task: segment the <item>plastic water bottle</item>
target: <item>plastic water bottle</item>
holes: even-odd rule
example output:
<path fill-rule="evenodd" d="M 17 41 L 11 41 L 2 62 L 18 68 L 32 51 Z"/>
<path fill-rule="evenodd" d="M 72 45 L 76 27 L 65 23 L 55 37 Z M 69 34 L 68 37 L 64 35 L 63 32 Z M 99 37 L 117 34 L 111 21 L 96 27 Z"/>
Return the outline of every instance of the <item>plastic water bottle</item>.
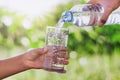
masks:
<path fill-rule="evenodd" d="M 80 5 L 76 5 L 74 6 L 68 11 L 63 12 L 61 19 L 61 22 L 70 22 L 77 26 L 83 27 L 84 26 L 95 26 L 97 24 L 101 17 L 104 12 L 104 8 L 99 4 L 93 4 L 95 5 L 91 4 L 84 4 Z M 108 19 L 105 24 L 105 25 L 112 24 L 120 24 L 120 8 L 117 9 L 111 13 Z"/>

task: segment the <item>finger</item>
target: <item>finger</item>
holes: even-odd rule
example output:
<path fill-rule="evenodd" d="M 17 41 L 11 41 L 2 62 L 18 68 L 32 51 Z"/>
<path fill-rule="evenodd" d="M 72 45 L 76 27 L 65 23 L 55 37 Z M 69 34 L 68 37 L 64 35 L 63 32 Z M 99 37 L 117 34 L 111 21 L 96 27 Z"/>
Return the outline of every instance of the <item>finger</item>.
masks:
<path fill-rule="evenodd" d="M 68 48 L 63 46 L 59 46 L 57 47 L 58 51 L 67 51 L 68 49 Z"/>
<path fill-rule="evenodd" d="M 30 52 L 32 56 L 30 57 L 33 59 L 35 59 L 45 53 L 47 53 L 48 49 L 46 48 L 38 48 L 36 49 L 30 51 Z"/>
<path fill-rule="evenodd" d="M 66 70 L 62 71 L 57 71 L 57 73 L 66 73 Z"/>
<path fill-rule="evenodd" d="M 99 26 L 103 26 L 106 22 L 108 18 L 112 11 L 112 9 L 106 9 L 101 18 L 97 25 Z"/>
<path fill-rule="evenodd" d="M 67 54 L 66 53 L 64 57 L 66 61 L 67 60 L 69 59 L 69 55 Z"/>
<path fill-rule="evenodd" d="M 68 65 L 69 63 L 67 60 L 63 62 L 64 65 Z"/>
<path fill-rule="evenodd" d="M 46 48 L 38 48 L 34 51 L 36 51 L 36 53 L 41 54 L 47 53 L 49 49 L 47 48 L 49 47 L 44 47 Z"/>
<path fill-rule="evenodd" d="M 66 53 L 66 51 L 58 51 L 55 53 L 55 57 L 56 56 L 60 58 L 64 58 L 64 57 Z"/>

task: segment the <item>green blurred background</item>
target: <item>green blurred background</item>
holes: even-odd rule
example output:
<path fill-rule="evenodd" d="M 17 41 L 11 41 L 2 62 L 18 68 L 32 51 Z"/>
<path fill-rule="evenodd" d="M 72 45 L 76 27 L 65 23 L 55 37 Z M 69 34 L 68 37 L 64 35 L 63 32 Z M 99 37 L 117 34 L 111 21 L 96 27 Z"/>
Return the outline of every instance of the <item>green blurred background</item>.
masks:
<path fill-rule="evenodd" d="M 87 27 L 83 28 L 77 27 L 69 23 L 67 23 L 63 26 L 69 28 L 69 31 L 70 30 L 68 43 L 69 53 L 70 58 L 69 61 L 70 62 L 68 66 L 66 66 L 67 72 L 66 74 L 60 74 L 52 72 L 48 72 L 43 70 L 29 70 L 12 76 L 5 79 L 3 80 L 120 80 L 120 60 L 119 62 L 120 56 L 120 35 L 119 37 L 120 31 L 120 26 L 119 24 L 109 25 L 101 27 L 91 27 L 93 28 Z M 24 15 L 14 11 L 10 11 L 10 10 L 3 7 L 0 8 L 0 59 L 4 59 L 12 57 L 21 54 L 29 49 L 33 48 L 44 47 L 45 45 L 45 37 L 46 27 L 49 26 L 55 26 L 60 18 L 63 11 L 68 10 L 74 5 L 75 5 L 73 1 L 74 0 L 69 0 L 71 1 L 66 4 L 59 4 L 55 7 L 54 7 L 52 11 L 42 16 L 38 16 L 32 19 L 25 14 Z M 80 4 L 83 4 L 87 2 L 84 0 L 79 0 Z"/>

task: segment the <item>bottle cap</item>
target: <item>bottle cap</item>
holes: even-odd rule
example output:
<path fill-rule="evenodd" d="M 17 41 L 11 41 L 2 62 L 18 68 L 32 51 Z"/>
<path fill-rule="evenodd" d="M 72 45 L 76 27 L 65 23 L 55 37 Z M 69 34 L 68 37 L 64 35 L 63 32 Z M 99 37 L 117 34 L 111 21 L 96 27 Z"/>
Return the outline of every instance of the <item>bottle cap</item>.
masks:
<path fill-rule="evenodd" d="M 73 20 L 73 12 L 71 11 L 65 11 L 64 13 L 63 11 L 62 18 L 64 22 L 72 22 Z"/>

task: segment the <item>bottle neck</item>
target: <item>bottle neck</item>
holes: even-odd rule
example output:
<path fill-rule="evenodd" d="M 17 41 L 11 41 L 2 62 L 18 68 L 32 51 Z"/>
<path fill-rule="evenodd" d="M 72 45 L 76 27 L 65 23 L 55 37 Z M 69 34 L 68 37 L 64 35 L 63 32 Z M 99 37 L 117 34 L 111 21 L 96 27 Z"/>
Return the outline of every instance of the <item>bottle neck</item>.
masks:
<path fill-rule="evenodd" d="M 62 18 L 63 22 L 72 22 L 73 20 L 73 12 L 71 11 L 65 11 L 64 13 L 63 11 Z"/>

